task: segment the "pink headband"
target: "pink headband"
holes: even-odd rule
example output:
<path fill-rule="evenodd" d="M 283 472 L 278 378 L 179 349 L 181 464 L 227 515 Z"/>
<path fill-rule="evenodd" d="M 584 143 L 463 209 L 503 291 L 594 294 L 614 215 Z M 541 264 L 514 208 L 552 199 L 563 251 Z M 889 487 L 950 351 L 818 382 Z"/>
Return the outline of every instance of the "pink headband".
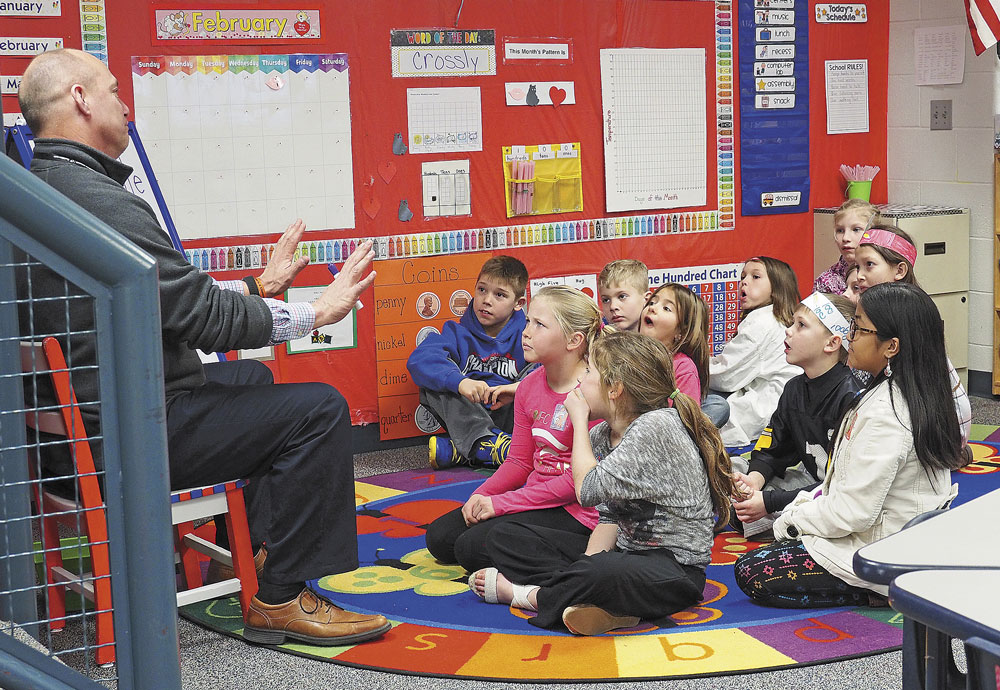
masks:
<path fill-rule="evenodd" d="M 909 262 L 911 266 L 915 265 L 917 254 L 915 246 L 904 238 L 890 231 L 879 229 L 871 229 L 863 234 L 860 244 L 864 245 L 868 244 L 890 249 L 896 252 Z"/>

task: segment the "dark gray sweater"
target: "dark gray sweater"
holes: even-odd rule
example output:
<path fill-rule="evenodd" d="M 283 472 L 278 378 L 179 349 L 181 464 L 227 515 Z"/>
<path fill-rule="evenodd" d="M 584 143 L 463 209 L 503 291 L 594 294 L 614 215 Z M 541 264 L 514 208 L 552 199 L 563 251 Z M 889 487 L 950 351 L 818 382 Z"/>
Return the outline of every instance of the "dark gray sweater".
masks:
<path fill-rule="evenodd" d="M 204 370 L 195 349 L 212 352 L 264 346 L 269 340 L 273 326 L 270 310 L 261 299 L 217 288 L 210 277 L 189 264 L 181 253 L 175 250 L 147 203 L 122 187 L 133 169 L 99 151 L 71 140 L 36 139 L 31 172 L 154 257 L 158 266 L 166 401 L 179 393 L 205 385 Z M 30 269 L 30 293 L 33 300 L 33 321 L 23 304 L 20 313 L 22 337 L 66 333 L 67 303 L 70 325 L 74 331 L 84 331 L 71 337 L 59 336 L 72 368 L 97 364 L 93 309 L 91 300 L 62 300 L 47 303 L 39 298 L 65 296 L 67 285 L 63 278 L 46 267 Z M 80 403 L 98 400 L 97 370 L 74 371 L 73 384 Z M 94 434 L 100 430 L 95 406 L 82 406 L 88 433 Z M 28 296 L 28 272 L 22 269 L 17 276 L 19 296 Z M 149 334 L 135 333 L 137 338 L 148 338 Z M 81 294 L 74 286 L 68 285 L 71 292 Z"/>

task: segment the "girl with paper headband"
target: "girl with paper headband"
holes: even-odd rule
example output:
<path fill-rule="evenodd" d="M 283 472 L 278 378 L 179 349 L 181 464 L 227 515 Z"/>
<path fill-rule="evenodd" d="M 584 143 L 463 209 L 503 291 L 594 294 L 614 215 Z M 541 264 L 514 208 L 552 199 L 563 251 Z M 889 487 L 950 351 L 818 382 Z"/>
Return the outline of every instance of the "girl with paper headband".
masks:
<path fill-rule="evenodd" d="M 864 292 L 848 331 L 850 366 L 872 373 L 873 385 L 850 406 L 839 425 L 821 491 L 800 492 L 774 523 L 773 532 L 778 541 L 741 556 L 734 565 L 737 585 L 757 604 L 787 608 L 884 605 L 887 587 L 863 580 L 853 572 L 853 557 L 860 548 L 901 530 L 908 521 L 922 513 L 948 505 L 957 493 L 957 486 L 952 484 L 950 472 L 966 463 L 956 419 L 949 414 L 950 389 L 946 372 L 944 331 L 940 314 L 930 297 L 915 285 L 883 283 Z"/>
<path fill-rule="evenodd" d="M 917 285 L 914 269 L 917 256 L 915 244 L 907 233 L 894 225 L 874 225 L 861 236 L 860 245 L 855 253 L 858 266 L 859 287 L 862 292 L 869 287 L 886 282 L 902 282 Z"/>
<path fill-rule="evenodd" d="M 917 251 L 914 243 L 908 234 L 893 225 L 875 225 L 864 234 L 857 252 L 859 289 L 863 293 L 872 286 L 888 282 L 899 282 L 918 285 L 915 270 Z M 971 429 L 972 418 L 971 403 L 951 360 L 946 358 L 956 411 L 960 426 L 963 443 L 967 442 Z"/>
<path fill-rule="evenodd" d="M 791 379 L 785 386 L 768 426 L 748 461 L 739 457 L 733 459 L 737 489 L 734 500 L 735 519 L 732 526 L 749 536 L 769 530 L 776 515 L 793 500 L 800 490 L 816 488 L 824 478 L 830 437 L 846 409 L 862 388 L 846 364 L 849 324 L 855 313 L 855 305 L 841 295 L 814 293 L 802 301 L 794 315 L 792 325 L 786 329 L 784 347 L 787 362 L 802 368 L 804 373 Z"/>

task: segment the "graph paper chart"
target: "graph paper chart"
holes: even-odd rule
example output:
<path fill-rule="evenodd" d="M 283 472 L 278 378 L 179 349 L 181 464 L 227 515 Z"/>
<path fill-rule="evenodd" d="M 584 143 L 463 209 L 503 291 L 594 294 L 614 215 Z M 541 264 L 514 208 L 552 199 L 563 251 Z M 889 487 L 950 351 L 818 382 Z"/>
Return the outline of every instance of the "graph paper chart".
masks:
<path fill-rule="evenodd" d="M 407 108 L 410 154 L 474 151 L 482 151 L 482 127 L 480 87 L 446 87 L 423 89 L 417 88 L 407 89 Z"/>
<path fill-rule="evenodd" d="M 318 55 L 234 55 L 134 57 L 132 63 L 136 123 L 148 157 L 181 238 L 190 239 L 256 235 L 280 232 L 297 217 L 303 219 L 309 229 L 354 228 L 354 210 L 348 63 L 347 54 Z"/>
<path fill-rule="evenodd" d="M 735 335 L 739 318 L 739 281 L 732 281 L 688 284 L 689 288 L 706 302 L 710 316 L 709 326 L 710 344 L 713 356 L 718 355 L 725 344 Z"/>
<path fill-rule="evenodd" d="M 706 205 L 707 191 L 706 92 L 705 49 L 604 49 L 600 51 L 601 66 L 607 212 Z"/>

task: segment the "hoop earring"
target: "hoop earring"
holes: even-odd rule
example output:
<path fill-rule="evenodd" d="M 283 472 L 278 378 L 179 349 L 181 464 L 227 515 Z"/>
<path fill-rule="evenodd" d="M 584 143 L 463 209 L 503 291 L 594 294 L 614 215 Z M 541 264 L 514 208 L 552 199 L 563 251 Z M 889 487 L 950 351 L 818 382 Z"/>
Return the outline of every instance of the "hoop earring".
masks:
<path fill-rule="evenodd" d="M 884 369 L 885 376 L 888 378 L 891 378 L 893 372 L 891 366 L 891 359 L 887 357 L 887 363 Z"/>

